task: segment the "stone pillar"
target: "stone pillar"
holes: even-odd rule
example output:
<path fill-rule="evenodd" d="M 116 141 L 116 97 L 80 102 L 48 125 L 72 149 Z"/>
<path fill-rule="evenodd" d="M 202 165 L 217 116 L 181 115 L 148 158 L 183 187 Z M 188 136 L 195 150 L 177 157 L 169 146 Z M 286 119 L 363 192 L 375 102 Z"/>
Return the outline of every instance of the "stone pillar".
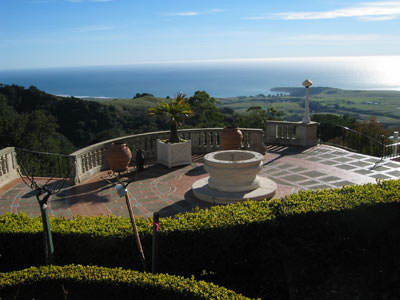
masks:
<path fill-rule="evenodd" d="M 264 138 L 264 143 L 265 145 L 272 144 L 276 142 L 276 131 L 277 125 L 273 123 L 271 123 L 267 121 L 265 129 Z"/>
<path fill-rule="evenodd" d="M 80 176 L 79 176 L 81 171 L 80 160 L 78 163 L 78 157 L 75 155 L 71 155 L 69 156 L 70 172 L 70 184 L 73 185 L 79 184 L 81 181 Z"/>
<path fill-rule="evenodd" d="M 315 122 L 311 122 L 306 124 L 301 122 L 299 122 L 299 124 L 296 129 L 296 140 L 298 145 L 305 147 L 309 147 L 317 145 L 318 141 L 317 132 L 318 124 L 320 123 Z"/>
<path fill-rule="evenodd" d="M 14 147 L 6 147 L 8 148 L 1 149 L 0 152 L 0 186 L 4 185 L 19 177 L 19 174 L 17 170 L 18 166 L 16 158 L 16 154 L 15 149 Z"/>

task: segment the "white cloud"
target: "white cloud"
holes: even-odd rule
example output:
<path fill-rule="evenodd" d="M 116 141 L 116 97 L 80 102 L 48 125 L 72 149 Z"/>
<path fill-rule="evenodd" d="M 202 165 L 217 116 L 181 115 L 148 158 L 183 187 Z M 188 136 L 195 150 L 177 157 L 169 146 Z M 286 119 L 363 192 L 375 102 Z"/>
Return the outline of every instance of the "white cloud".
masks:
<path fill-rule="evenodd" d="M 211 13 L 218 13 L 225 12 L 225 10 L 221 9 L 212 9 L 208 11 Z"/>
<path fill-rule="evenodd" d="M 289 36 L 281 39 L 284 39 L 282 40 L 297 41 L 345 41 L 343 42 L 352 41 L 356 42 L 359 41 L 371 41 L 388 40 L 393 38 L 393 36 L 388 36 L 369 34 L 365 35 L 343 34 L 332 35 L 322 34 L 308 34 L 310 35 L 305 34 L 307 35 L 303 35 Z"/>
<path fill-rule="evenodd" d="M 310 20 L 325 19 L 348 18 L 358 18 L 367 21 L 382 21 L 391 20 L 400 17 L 400 1 L 385 1 L 383 2 L 369 2 L 361 3 L 359 6 L 339 9 L 328 11 L 302 12 L 292 12 L 278 13 L 260 16 L 247 17 L 242 19 L 251 20 L 275 19 L 292 20 Z"/>
<path fill-rule="evenodd" d="M 182 12 L 168 13 L 169 16 L 194 16 L 199 15 L 199 12 L 191 11 L 185 11 L 187 12 Z"/>
<path fill-rule="evenodd" d="M 185 16 L 183 17 L 192 16 L 203 15 L 207 14 L 220 13 L 226 11 L 222 9 L 209 9 L 211 10 L 203 11 L 190 11 L 178 12 L 166 13 L 166 15 L 171 16 Z"/>

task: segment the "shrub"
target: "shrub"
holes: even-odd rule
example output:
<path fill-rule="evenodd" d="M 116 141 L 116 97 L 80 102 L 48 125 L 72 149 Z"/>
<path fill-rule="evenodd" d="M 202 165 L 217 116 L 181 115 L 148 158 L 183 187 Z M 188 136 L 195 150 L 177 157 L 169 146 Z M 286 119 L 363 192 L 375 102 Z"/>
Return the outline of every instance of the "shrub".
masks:
<path fill-rule="evenodd" d="M 227 289 L 204 281 L 197 281 L 193 278 L 187 278 L 165 274 L 157 274 L 143 273 L 131 270 L 124 270 L 120 268 L 107 268 L 95 266 L 70 265 L 66 266 L 50 266 L 32 267 L 23 270 L 0 274 L 0 296 L 10 300 L 15 295 L 19 299 L 59 299 L 63 294 L 68 296 L 67 299 L 133 299 L 180 299 L 250 299 Z"/>
<path fill-rule="evenodd" d="M 293 285 L 298 289 L 310 288 L 315 291 L 317 286 L 332 279 L 333 274 L 339 274 L 338 268 L 343 268 L 344 272 L 353 267 L 358 272 L 370 274 L 400 265 L 400 181 L 399 179 L 360 186 L 349 186 L 339 189 L 304 191 L 283 198 L 268 201 L 248 202 L 216 207 L 160 219 L 159 254 L 159 272 L 188 276 L 195 275 L 253 297 L 268 295 L 279 298 L 287 289 L 287 285 Z M 95 264 L 109 267 L 140 268 L 139 255 L 136 250 L 132 230 L 128 219 L 113 217 L 78 218 L 71 220 L 50 218 L 54 238 L 57 264 Z M 43 264 L 42 257 L 41 224 L 39 218 L 29 218 L 23 215 L 5 215 L 0 218 L 0 247 L 2 271 L 13 270 L 32 265 Z M 139 218 L 137 222 L 147 260 L 151 262 L 151 221 Z M 367 287 L 380 286 L 373 277 Z M 379 276 L 391 273 L 383 271 Z"/>

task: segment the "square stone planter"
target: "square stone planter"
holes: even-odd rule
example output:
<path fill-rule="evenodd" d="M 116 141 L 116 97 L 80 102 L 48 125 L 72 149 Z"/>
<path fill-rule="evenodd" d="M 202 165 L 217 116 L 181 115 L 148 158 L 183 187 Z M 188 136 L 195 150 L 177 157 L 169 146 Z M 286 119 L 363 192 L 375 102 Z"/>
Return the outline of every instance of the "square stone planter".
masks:
<path fill-rule="evenodd" d="M 176 143 L 165 143 L 158 139 L 157 140 L 157 162 L 166 166 L 169 168 L 176 166 L 191 164 L 192 160 L 191 145 L 191 139 L 184 142 Z"/>

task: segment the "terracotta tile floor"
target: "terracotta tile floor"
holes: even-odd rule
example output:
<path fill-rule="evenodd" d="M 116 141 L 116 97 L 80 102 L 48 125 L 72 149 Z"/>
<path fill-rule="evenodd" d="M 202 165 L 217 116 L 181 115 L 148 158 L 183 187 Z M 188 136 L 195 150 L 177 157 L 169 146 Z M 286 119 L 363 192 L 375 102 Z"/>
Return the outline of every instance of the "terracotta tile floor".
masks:
<path fill-rule="evenodd" d="M 281 197 L 305 189 L 336 188 L 345 185 L 372 183 L 379 179 L 395 179 L 400 178 L 400 163 L 388 160 L 382 161 L 376 158 L 347 151 L 327 145 L 320 145 L 304 150 L 293 148 L 273 146 L 268 148 L 260 175 L 274 180 L 279 186 L 275 197 Z M 202 165 L 202 156 L 194 156 L 192 165 L 168 169 L 160 165 L 149 165 L 138 175 L 133 169 L 122 177 L 123 182 L 131 182 L 128 186 L 129 197 L 134 208 L 134 212 L 136 216 L 150 217 L 154 211 L 159 211 L 161 216 L 168 216 L 178 213 L 192 210 L 196 207 L 202 208 L 209 207 L 210 204 L 197 200 L 191 192 L 191 186 L 197 180 L 208 175 Z M 124 197 L 119 197 L 114 187 L 116 180 L 106 172 L 98 175 L 77 186 L 65 186 L 57 195 L 52 195 L 49 201 L 49 214 L 55 216 L 62 216 L 69 218 L 74 216 L 113 215 L 128 217 L 128 213 Z M 36 199 L 32 191 L 20 179 L 15 181 L 0 189 L 0 214 L 24 212 L 30 216 L 39 216 L 40 212 Z"/>

